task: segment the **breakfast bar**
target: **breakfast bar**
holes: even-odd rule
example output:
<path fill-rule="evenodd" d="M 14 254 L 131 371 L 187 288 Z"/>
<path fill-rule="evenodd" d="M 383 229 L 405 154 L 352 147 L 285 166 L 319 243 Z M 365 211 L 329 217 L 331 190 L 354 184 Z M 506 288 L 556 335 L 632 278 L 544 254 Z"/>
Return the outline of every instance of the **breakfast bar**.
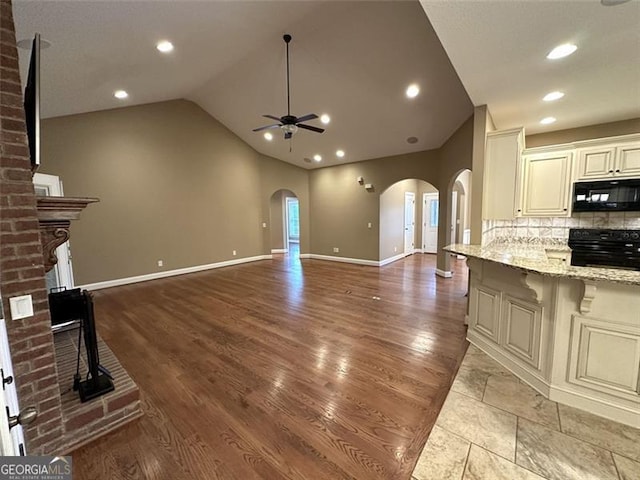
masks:
<path fill-rule="evenodd" d="M 487 246 L 454 244 L 446 247 L 446 251 L 467 257 L 469 271 L 468 340 L 547 398 L 640 428 L 640 271 L 619 269 L 571 266 L 570 261 L 571 250 L 565 245 L 519 244 L 495 243 Z"/>

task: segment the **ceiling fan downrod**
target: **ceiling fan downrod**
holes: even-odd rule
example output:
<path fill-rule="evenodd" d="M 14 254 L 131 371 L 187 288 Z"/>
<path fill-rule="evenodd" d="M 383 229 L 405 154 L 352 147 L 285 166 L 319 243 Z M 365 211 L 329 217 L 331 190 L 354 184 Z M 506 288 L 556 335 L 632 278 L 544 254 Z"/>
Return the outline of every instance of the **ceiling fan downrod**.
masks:
<path fill-rule="evenodd" d="M 287 116 L 291 116 L 290 109 L 290 82 L 289 78 L 290 78 L 289 55 L 289 44 L 292 38 L 292 36 L 288 34 L 284 34 L 283 38 L 286 44 L 286 65 L 287 87 Z"/>

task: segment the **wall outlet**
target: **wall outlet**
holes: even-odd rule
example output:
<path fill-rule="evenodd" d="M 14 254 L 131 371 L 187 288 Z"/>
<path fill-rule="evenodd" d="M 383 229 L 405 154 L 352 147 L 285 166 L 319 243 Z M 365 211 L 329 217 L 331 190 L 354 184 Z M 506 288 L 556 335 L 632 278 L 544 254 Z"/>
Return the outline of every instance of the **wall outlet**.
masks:
<path fill-rule="evenodd" d="M 233 250 L 232 252 L 233 256 L 236 256 L 237 253 L 236 250 Z"/>
<path fill-rule="evenodd" d="M 394 246 L 394 252 L 397 252 L 397 247 Z"/>
<path fill-rule="evenodd" d="M 262 223 L 262 228 L 267 228 L 267 223 L 265 222 Z"/>
<path fill-rule="evenodd" d="M 163 260 L 158 260 L 157 262 L 157 266 L 159 267 L 163 267 Z"/>
<path fill-rule="evenodd" d="M 16 320 L 30 317 L 34 315 L 33 308 L 32 295 L 25 295 L 23 296 L 14 297 L 9 299 L 11 315 L 12 320 Z"/>
<path fill-rule="evenodd" d="M 368 222 L 367 226 L 370 230 L 372 227 L 372 223 L 370 222 Z"/>
<path fill-rule="evenodd" d="M 339 249 L 338 247 L 334 247 L 333 250 L 334 253 L 339 253 Z"/>

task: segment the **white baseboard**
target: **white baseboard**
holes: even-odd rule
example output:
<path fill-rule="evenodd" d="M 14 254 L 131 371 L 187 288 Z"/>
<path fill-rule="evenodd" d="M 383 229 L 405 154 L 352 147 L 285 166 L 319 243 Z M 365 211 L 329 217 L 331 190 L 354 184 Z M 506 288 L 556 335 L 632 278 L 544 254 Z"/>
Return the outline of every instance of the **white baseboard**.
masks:
<path fill-rule="evenodd" d="M 607 418 L 611 420 L 631 426 L 637 429 L 640 428 L 640 413 L 638 413 L 637 407 L 627 408 L 621 405 L 615 405 L 606 401 L 556 386 L 551 386 L 549 399 L 556 402 L 564 404 Z"/>
<path fill-rule="evenodd" d="M 260 255 L 256 256 L 241 258 L 203 265 L 196 266 L 141 275 L 82 285 L 77 288 L 89 290 L 95 290 L 136 283 L 163 278 L 197 272 L 213 269 L 261 260 L 271 259 L 273 255 Z"/>
<path fill-rule="evenodd" d="M 452 276 L 452 272 L 450 271 L 445 271 L 440 269 L 436 269 L 436 275 L 441 277 L 444 278 L 451 278 Z"/>
<path fill-rule="evenodd" d="M 402 259 L 406 257 L 408 255 L 404 253 L 402 253 L 391 257 L 389 257 L 378 262 L 377 261 L 378 266 L 384 266 L 386 265 Z"/>
<path fill-rule="evenodd" d="M 299 257 L 301 259 L 308 259 L 312 258 L 311 255 L 312 254 L 306 253 L 304 254 L 300 254 Z"/>
<path fill-rule="evenodd" d="M 288 249 L 271 249 L 271 253 L 274 254 L 279 254 L 288 253 Z"/>
<path fill-rule="evenodd" d="M 323 255 L 313 254 L 309 254 L 308 258 L 322 260 L 332 261 L 345 263 L 349 263 L 361 265 L 374 266 L 379 266 L 380 262 L 373 260 L 360 259 L 344 257 L 340 257 Z"/>

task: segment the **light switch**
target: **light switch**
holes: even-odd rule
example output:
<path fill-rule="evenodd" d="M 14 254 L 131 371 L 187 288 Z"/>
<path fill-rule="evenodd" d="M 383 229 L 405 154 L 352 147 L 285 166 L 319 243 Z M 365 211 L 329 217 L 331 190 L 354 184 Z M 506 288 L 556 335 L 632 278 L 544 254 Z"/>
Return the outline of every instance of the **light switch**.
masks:
<path fill-rule="evenodd" d="M 267 228 L 267 226 L 266 222 L 263 222 L 262 225 L 263 228 Z"/>
<path fill-rule="evenodd" d="M 25 296 L 14 297 L 9 299 L 10 305 L 11 316 L 13 320 L 16 320 L 33 316 L 33 304 L 31 295 L 23 295 Z"/>
<path fill-rule="evenodd" d="M 367 226 L 370 230 L 372 227 L 372 223 L 370 222 L 368 222 Z"/>

